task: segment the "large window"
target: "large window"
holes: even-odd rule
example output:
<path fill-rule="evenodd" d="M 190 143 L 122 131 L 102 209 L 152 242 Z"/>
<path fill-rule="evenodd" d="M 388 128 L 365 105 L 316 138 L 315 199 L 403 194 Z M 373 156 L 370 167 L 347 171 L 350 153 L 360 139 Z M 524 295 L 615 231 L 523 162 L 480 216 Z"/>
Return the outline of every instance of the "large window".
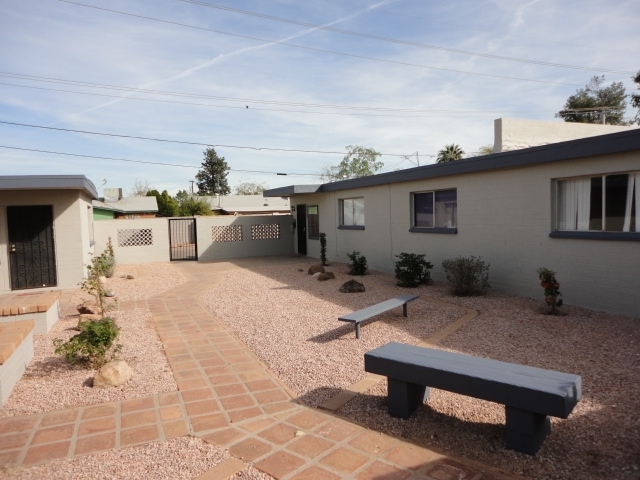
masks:
<path fill-rule="evenodd" d="M 317 205 L 313 206 L 307 206 L 308 230 L 308 239 L 319 239 L 319 214 Z"/>
<path fill-rule="evenodd" d="M 455 189 L 445 190 L 415 193 L 412 194 L 412 220 L 411 231 L 421 232 L 448 233 L 457 233 L 457 192 Z"/>
<path fill-rule="evenodd" d="M 340 217 L 340 228 L 347 228 L 364 229 L 364 198 L 360 197 L 360 198 L 339 199 Z"/>
<path fill-rule="evenodd" d="M 563 180 L 557 181 L 557 216 L 556 229 L 560 231 L 605 232 L 640 232 L 640 173 L 629 173 Z"/>

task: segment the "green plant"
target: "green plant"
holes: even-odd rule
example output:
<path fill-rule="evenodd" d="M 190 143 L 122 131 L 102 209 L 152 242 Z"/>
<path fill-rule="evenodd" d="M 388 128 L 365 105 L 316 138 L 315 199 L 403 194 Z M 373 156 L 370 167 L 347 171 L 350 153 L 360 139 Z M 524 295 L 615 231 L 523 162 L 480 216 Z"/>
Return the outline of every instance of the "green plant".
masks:
<path fill-rule="evenodd" d="M 399 259 L 395 264 L 395 275 L 397 279 L 397 285 L 401 287 L 407 287 L 414 288 L 422 284 L 426 284 L 431 283 L 430 271 L 433 267 L 433 264 L 425 260 L 425 254 L 413 254 L 404 252 L 396 255 Z"/>
<path fill-rule="evenodd" d="M 61 339 L 54 339 L 55 353 L 64 355 L 67 361 L 73 364 L 79 362 L 85 362 L 94 368 L 99 368 L 115 358 L 116 354 L 121 350 L 122 346 L 113 344 L 119 333 L 119 329 L 113 319 L 109 317 L 94 321 L 80 322 L 78 326 L 81 331 L 65 342 Z"/>
<path fill-rule="evenodd" d="M 488 280 L 488 275 L 489 265 L 484 263 L 481 258 L 473 256 L 467 257 L 460 256 L 452 259 L 447 259 L 442 262 L 442 266 L 446 273 L 447 279 L 450 283 L 452 287 L 453 294 L 458 296 L 483 295 L 490 286 Z"/>
<path fill-rule="evenodd" d="M 360 251 L 353 251 L 351 254 L 347 253 L 347 257 L 348 257 L 350 261 L 347 265 L 349 269 L 349 275 L 364 275 L 367 270 L 367 262 L 366 257 L 360 255 Z"/>
<path fill-rule="evenodd" d="M 107 249 L 102 255 L 92 258 L 91 265 L 87 266 L 87 277 L 79 284 L 81 289 L 90 295 L 94 297 L 97 306 L 99 310 L 99 314 L 104 315 L 107 311 L 115 308 L 116 299 L 109 301 L 107 295 L 108 291 L 100 280 L 101 276 L 107 276 L 105 269 L 111 266 L 112 269 L 115 261 L 113 256 L 108 254 L 109 248 L 113 251 L 109 241 Z"/>
<path fill-rule="evenodd" d="M 326 248 L 327 243 L 326 240 L 326 235 L 325 233 L 321 233 L 319 234 L 320 242 L 320 251 L 321 249 L 320 256 L 323 267 L 327 265 Z"/>
<path fill-rule="evenodd" d="M 541 287 L 544 289 L 545 301 L 549 309 L 549 313 L 555 315 L 560 313 L 558 309 L 563 304 L 563 300 L 560 298 L 562 295 L 559 290 L 559 284 L 555 277 L 555 272 L 543 267 L 536 270 L 541 281 Z"/>

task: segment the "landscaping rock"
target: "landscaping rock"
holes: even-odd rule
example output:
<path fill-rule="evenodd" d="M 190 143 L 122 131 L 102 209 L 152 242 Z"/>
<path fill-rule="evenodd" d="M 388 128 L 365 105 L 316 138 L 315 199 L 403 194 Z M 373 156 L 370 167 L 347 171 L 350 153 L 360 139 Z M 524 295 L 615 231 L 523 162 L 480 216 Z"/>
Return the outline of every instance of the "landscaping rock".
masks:
<path fill-rule="evenodd" d="M 126 276 L 127 279 L 131 279 L 130 280 L 135 278 L 134 276 L 129 274 L 129 275 Z"/>
<path fill-rule="evenodd" d="M 297 272 L 301 272 L 305 271 L 301 268 L 297 270 L 299 271 Z"/>
<path fill-rule="evenodd" d="M 79 322 L 82 322 L 99 320 L 104 317 L 100 314 L 81 314 L 79 317 Z"/>
<path fill-rule="evenodd" d="M 308 272 L 309 275 L 312 275 L 316 273 L 325 273 L 325 271 L 324 267 L 320 264 L 316 264 L 309 267 Z"/>
<path fill-rule="evenodd" d="M 107 289 L 104 293 L 104 296 L 107 297 L 114 297 L 116 296 L 115 292 L 108 290 Z"/>
<path fill-rule="evenodd" d="M 365 290 L 365 286 L 361 283 L 360 283 L 355 280 L 350 280 L 346 282 L 340 287 L 339 291 L 343 293 L 353 293 L 364 292 Z"/>
<path fill-rule="evenodd" d="M 327 273 L 323 273 L 318 276 L 318 281 L 326 281 L 331 279 L 335 279 L 335 276 L 333 272 L 325 272 Z"/>
<path fill-rule="evenodd" d="M 89 301 L 86 301 L 77 306 L 77 309 L 80 314 L 98 314 L 99 312 L 99 307 L 95 304 Z"/>
<path fill-rule="evenodd" d="M 93 382 L 93 387 L 98 388 L 108 388 L 122 385 L 132 378 L 133 372 L 130 366 L 125 361 L 112 361 L 103 366 L 94 377 Z"/>

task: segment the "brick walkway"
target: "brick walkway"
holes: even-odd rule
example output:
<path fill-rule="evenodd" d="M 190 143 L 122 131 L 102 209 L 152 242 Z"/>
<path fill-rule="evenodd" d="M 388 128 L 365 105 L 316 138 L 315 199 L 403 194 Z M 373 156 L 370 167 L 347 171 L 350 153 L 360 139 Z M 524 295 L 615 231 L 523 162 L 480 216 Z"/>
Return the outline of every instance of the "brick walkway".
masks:
<path fill-rule="evenodd" d="M 204 264 L 189 262 L 175 265 L 187 276 L 187 282 L 148 301 L 122 302 L 121 308 L 145 307 L 150 309 L 180 391 L 148 397 L 0 420 L 0 466 L 27 466 L 117 448 L 123 448 L 189 434 L 228 449 L 232 457 L 199 477 L 203 480 L 222 480 L 246 468 L 248 464 L 278 479 L 440 479 L 501 480 L 521 477 L 461 458 L 446 455 L 362 427 L 326 412 L 296 404 L 293 395 L 257 357 L 196 299 L 199 294 L 211 288 L 220 277 L 219 272 L 234 266 L 228 263 Z"/>

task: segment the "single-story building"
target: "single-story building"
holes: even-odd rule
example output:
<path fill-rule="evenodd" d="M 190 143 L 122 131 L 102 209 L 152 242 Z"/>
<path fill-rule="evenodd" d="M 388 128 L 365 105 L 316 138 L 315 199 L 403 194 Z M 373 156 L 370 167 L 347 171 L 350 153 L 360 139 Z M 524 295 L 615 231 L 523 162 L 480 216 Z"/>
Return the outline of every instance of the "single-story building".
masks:
<path fill-rule="evenodd" d="M 121 188 L 116 188 L 108 189 L 104 188 L 105 197 L 92 201 L 94 220 L 128 219 L 149 218 L 155 218 L 158 211 L 157 198 L 154 196 L 143 196 L 123 197 L 123 192 Z"/>
<path fill-rule="evenodd" d="M 266 198 L 261 195 L 222 195 L 203 197 L 210 203 L 212 211 L 222 215 L 267 215 L 290 214 L 289 198 L 285 197 Z"/>
<path fill-rule="evenodd" d="M 556 271 L 565 303 L 640 317 L 640 128 L 627 131 L 527 148 L 319 185 L 293 185 L 264 191 L 266 197 L 290 196 L 296 231 L 295 252 L 320 258 L 319 233 L 326 233 L 328 260 L 348 262 L 346 254 L 356 250 L 366 257 L 370 268 L 391 273 L 399 253 L 423 253 L 435 266 L 432 277 L 445 281 L 442 260 L 459 256 L 479 256 L 490 265 L 490 281 L 493 288 L 504 292 L 542 299 L 543 293 L 536 271 L 540 266 Z"/>
<path fill-rule="evenodd" d="M 0 293 L 18 290 L 56 287 L 65 288 L 76 287 L 86 273 L 85 265 L 89 265 L 93 251 L 93 215 L 91 202 L 98 197 L 94 184 L 82 175 L 35 175 L 31 176 L 0 176 Z"/>

